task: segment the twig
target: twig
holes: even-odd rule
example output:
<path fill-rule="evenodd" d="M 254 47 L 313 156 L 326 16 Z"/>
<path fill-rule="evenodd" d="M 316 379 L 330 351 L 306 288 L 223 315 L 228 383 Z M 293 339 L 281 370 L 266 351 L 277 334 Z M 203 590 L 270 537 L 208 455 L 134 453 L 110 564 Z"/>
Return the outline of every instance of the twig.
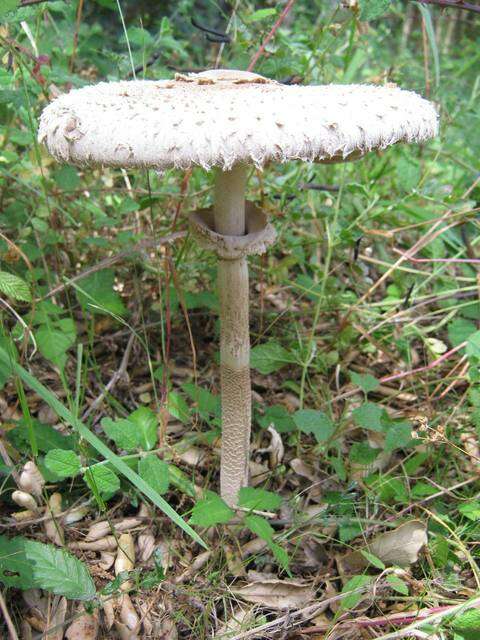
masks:
<path fill-rule="evenodd" d="M 394 248 L 393 251 L 401 256 L 406 258 L 409 262 L 418 263 L 435 263 L 468 264 L 480 264 L 480 258 L 436 258 L 428 259 L 430 258 L 415 258 L 406 254 L 399 250 Z"/>
<path fill-rule="evenodd" d="M 480 13 L 480 5 L 454 0 L 417 0 L 422 4 L 427 4 L 437 6 L 444 8 L 453 8 L 465 11 L 469 11 L 477 13 Z"/>
<path fill-rule="evenodd" d="M 18 6 L 23 7 L 30 6 L 45 3 L 50 1 L 54 1 L 52 0 L 21 0 L 20 5 Z"/>
<path fill-rule="evenodd" d="M 413 375 L 430 370 L 436 367 L 444 361 L 466 346 L 467 342 L 465 341 L 443 354 L 438 358 L 427 365 L 414 369 L 397 374 L 387 376 L 380 378 L 380 382 L 383 383 L 401 379 Z"/>
<path fill-rule="evenodd" d="M 47 299 L 61 292 L 70 285 L 98 271 L 110 266 L 123 259 L 141 251 L 173 242 L 186 237 L 187 231 L 178 231 L 170 234 L 161 238 L 150 241 L 145 241 L 141 242 L 129 249 L 119 253 L 112 257 L 106 258 L 95 265 L 69 279 L 64 283 L 50 290 L 41 300 Z"/>
<path fill-rule="evenodd" d="M 279 17 L 266 37 L 258 50 L 252 58 L 247 68 L 247 71 L 252 71 L 260 57 L 264 54 L 267 45 L 273 37 L 278 29 L 281 25 L 285 19 L 292 8 L 296 0 L 289 0 L 286 5 Z"/>
<path fill-rule="evenodd" d="M 125 375 L 128 365 L 128 363 L 136 334 L 132 333 L 130 336 L 120 365 L 107 384 L 102 392 L 84 413 L 81 420 L 85 420 L 101 403 L 107 394 L 110 393 L 122 376 Z"/>
<path fill-rule="evenodd" d="M 3 616 L 9 632 L 10 640 L 19 640 L 18 636 L 12 621 L 2 594 L 0 592 L 0 608 L 2 612 Z"/>
<path fill-rule="evenodd" d="M 326 599 L 298 610 L 291 612 L 248 631 L 239 634 L 229 639 L 232 640 L 244 640 L 260 635 L 263 637 L 267 637 L 264 632 L 278 626 L 288 624 L 289 629 L 301 623 L 314 617 L 319 610 L 323 610 L 328 606 L 336 602 L 340 601 L 346 597 L 356 593 L 366 592 L 370 590 L 369 586 L 364 586 Z M 298 620 L 293 620 L 296 618 L 301 618 Z"/>

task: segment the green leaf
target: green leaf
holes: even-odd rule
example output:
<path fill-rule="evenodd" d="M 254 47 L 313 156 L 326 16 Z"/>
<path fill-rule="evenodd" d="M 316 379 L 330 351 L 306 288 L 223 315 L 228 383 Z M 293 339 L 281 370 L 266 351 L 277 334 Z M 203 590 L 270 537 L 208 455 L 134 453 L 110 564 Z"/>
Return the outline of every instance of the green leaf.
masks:
<path fill-rule="evenodd" d="M 31 569 L 36 586 L 57 595 L 62 595 L 69 599 L 82 600 L 91 600 L 95 597 L 96 591 L 93 581 L 84 563 L 63 549 L 33 541 L 27 540 L 25 544 L 25 552 L 27 560 L 31 563 Z"/>
<path fill-rule="evenodd" d="M 156 455 L 150 454 L 145 457 L 140 459 L 138 466 L 138 472 L 141 478 L 151 487 L 161 495 L 167 492 L 169 485 L 169 465 L 164 461 L 159 459 Z"/>
<path fill-rule="evenodd" d="M 247 527 L 257 536 L 264 540 L 268 541 L 272 541 L 274 533 L 274 529 L 264 517 L 253 514 L 245 516 L 244 521 Z"/>
<path fill-rule="evenodd" d="M 411 492 L 411 495 L 414 499 L 427 497 L 433 495 L 438 492 L 438 488 L 437 488 L 426 482 L 419 481 L 415 483 L 415 484 Z"/>
<path fill-rule="evenodd" d="M 218 495 L 208 490 L 205 497 L 197 502 L 193 508 L 190 520 L 190 524 L 206 527 L 229 522 L 235 513 Z"/>
<path fill-rule="evenodd" d="M 476 501 L 471 501 L 460 504 L 458 511 L 465 517 L 472 521 L 476 522 L 480 522 L 480 503 Z"/>
<path fill-rule="evenodd" d="M 182 388 L 195 404 L 198 411 L 203 418 L 207 420 L 212 416 L 219 416 L 221 411 L 221 400 L 219 396 L 213 394 L 206 390 L 191 383 L 184 383 Z"/>
<path fill-rule="evenodd" d="M 2 16 L 6 14 L 11 11 L 14 11 L 19 5 L 19 1 L 21 0 L 1 0 L 0 5 L 0 16 Z"/>
<path fill-rule="evenodd" d="M 76 188 L 80 185 L 80 179 L 77 170 L 73 167 L 68 165 L 64 165 L 53 174 L 53 177 L 56 183 L 61 189 L 68 190 L 72 190 Z"/>
<path fill-rule="evenodd" d="M 356 425 L 363 428 L 375 431 L 384 431 L 385 427 L 383 420 L 387 417 L 385 410 L 380 406 L 374 403 L 367 402 L 352 411 L 352 418 Z"/>
<path fill-rule="evenodd" d="M 75 438 L 70 435 L 64 435 L 51 426 L 39 422 L 38 420 L 32 419 L 32 426 L 37 446 L 40 451 L 47 452 L 53 449 L 59 449 L 70 450 L 75 447 Z M 25 451 L 29 451 L 30 444 L 29 435 L 29 427 L 26 420 L 22 419 L 13 430 L 6 432 L 7 439 L 16 447 Z"/>
<path fill-rule="evenodd" d="M 470 609 L 455 617 L 451 625 L 454 631 L 458 634 L 465 640 L 478 640 L 480 633 L 480 609 Z"/>
<path fill-rule="evenodd" d="M 190 418 L 190 412 L 187 404 L 184 398 L 178 393 L 173 391 L 168 393 L 167 400 L 167 409 L 170 414 L 175 418 L 179 420 L 184 423 L 188 422 Z"/>
<path fill-rule="evenodd" d="M 304 433 L 314 435 L 318 443 L 322 443 L 327 441 L 331 437 L 334 432 L 334 424 L 328 415 L 321 411 L 306 409 L 302 409 L 295 412 L 292 417 L 298 429 Z"/>
<path fill-rule="evenodd" d="M 87 485 L 94 493 L 98 492 L 103 498 L 107 500 L 113 496 L 120 488 L 120 481 L 117 475 L 110 469 L 106 465 L 99 463 L 88 468 L 84 475 L 84 479 Z"/>
<path fill-rule="evenodd" d="M 295 360 L 289 351 L 274 341 L 270 341 L 265 344 L 255 346 L 251 351 L 250 358 L 250 366 L 263 375 L 267 375 L 280 369 L 287 364 L 295 362 Z"/>
<path fill-rule="evenodd" d="M 264 8 L 253 12 L 251 15 L 246 18 L 246 22 L 250 23 L 257 22 L 276 15 L 277 12 L 275 8 Z"/>
<path fill-rule="evenodd" d="M 467 341 L 476 331 L 476 325 L 470 320 L 463 318 L 457 318 L 448 324 L 448 339 L 454 348 L 463 342 Z"/>
<path fill-rule="evenodd" d="M 250 487 L 242 487 L 239 492 L 239 506 L 249 509 L 268 511 L 274 511 L 280 508 L 282 501 L 282 497 L 278 494 L 261 489 Z"/>
<path fill-rule="evenodd" d="M 203 548 L 207 548 L 200 536 L 189 526 L 175 510 L 117 455 L 113 452 L 75 416 L 61 403 L 55 395 L 19 364 L 12 361 L 8 352 L 0 346 L 0 363 L 13 369 L 20 379 L 54 410 L 56 414 L 66 422 L 74 427 L 80 435 L 120 472 L 140 491 L 146 496 L 168 517 Z"/>
<path fill-rule="evenodd" d="M 402 189 L 407 192 L 410 192 L 417 187 L 421 177 L 421 168 L 417 159 L 409 152 L 404 150 L 396 165 L 397 180 Z"/>
<path fill-rule="evenodd" d="M 349 456 L 350 461 L 355 464 L 366 465 L 370 465 L 378 456 L 381 451 L 377 448 L 373 448 L 366 442 L 357 442 L 352 445 L 350 449 Z"/>
<path fill-rule="evenodd" d="M 358 386 L 366 393 L 377 389 L 380 383 L 375 377 L 370 374 L 360 374 L 355 372 L 351 372 L 350 376 L 352 383 Z"/>
<path fill-rule="evenodd" d="M 27 302 L 31 302 L 32 298 L 28 284 L 20 277 L 5 271 L 0 271 L 0 292 L 15 300 Z"/>
<path fill-rule="evenodd" d="M 74 477 L 81 471 L 81 465 L 79 457 L 72 451 L 61 449 L 52 449 L 46 454 L 44 462 L 47 469 L 60 478 Z"/>
<path fill-rule="evenodd" d="M 140 446 L 145 450 L 151 450 L 156 446 L 158 438 L 158 420 L 156 415 L 150 408 L 142 406 L 129 415 L 128 420 L 134 424 L 138 431 L 138 441 Z"/>
<path fill-rule="evenodd" d="M 102 428 L 108 437 L 115 442 L 118 448 L 128 451 L 134 450 L 140 444 L 140 434 L 137 425 L 128 419 L 123 419 L 113 420 L 109 418 L 103 418 L 101 422 Z"/>
<path fill-rule="evenodd" d="M 384 570 L 386 568 L 385 565 L 378 557 L 371 553 L 365 550 L 360 550 L 360 552 L 371 565 L 376 568 L 380 570 Z"/>
<path fill-rule="evenodd" d="M 296 427 L 295 423 L 291 415 L 283 405 L 275 405 L 266 408 L 264 415 L 259 417 L 258 422 L 262 428 L 266 429 L 272 424 L 278 433 L 286 433 L 295 431 Z"/>
<path fill-rule="evenodd" d="M 360 10 L 359 17 L 361 21 L 368 21 L 373 20 L 380 17 L 385 14 L 391 4 L 391 0 L 359 0 Z"/>
<path fill-rule="evenodd" d="M 412 437 L 412 427 L 410 423 L 405 421 L 399 422 L 392 422 L 388 428 L 386 435 L 384 447 L 386 451 L 393 451 L 400 448 L 405 448 L 410 446 L 416 442 Z"/>
<path fill-rule="evenodd" d="M 392 589 L 398 593 L 405 596 L 409 596 L 409 589 L 407 584 L 394 574 L 389 574 L 386 578 L 386 580 L 389 584 Z"/>
<path fill-rule="evenodd" d="M 365 575 L 358 575 L 347 581 L 342 590 L 341 594 L 350 594 L 341 600 L 340 610 L 343 611 L 353 609 L 362 599 L 367 587 L 372 581 L 372 577 Z"/>
<path fill-rule="evenodd" d="M 467 342 L 466 349 L 467 356 L 476 358 L 480 358 L 480 330 L 474 333 L 469 337 Z"/>
<path fill-rule="evenodd" d="M 62 370 L 63 370 L 67 361 L 67 350 L 72 347 L 76 339 L 76 330 L 73 321 L 68 318 L 59 320 L 50 321 L 40 327 L 35 333 L 37 344 L 40 352 L 44 357 Z"/>
<path fill-rule="evenodd" d="M 26 539 L 19 536 L 10 539 L 0 534 L 0 583 L 2 583 L 7 587 L 13 587 L 25 590 L 36 587 L 33 577 L 30 563 L 25 556 L 25 546 Z"/>
<path fill-rule="evenodd" d="M 118 316 L 122 316 L 126 313 L 126 309 L 119 294 L 113 289 L 114 285 L 115 277 L 114 271 L 110 269 L 103 269 L 81 280 L 80 285 L 76 285 L 77 293 L 77 297 L 81 306 L 93 313 L 108 314 L 113 314 Z"/>

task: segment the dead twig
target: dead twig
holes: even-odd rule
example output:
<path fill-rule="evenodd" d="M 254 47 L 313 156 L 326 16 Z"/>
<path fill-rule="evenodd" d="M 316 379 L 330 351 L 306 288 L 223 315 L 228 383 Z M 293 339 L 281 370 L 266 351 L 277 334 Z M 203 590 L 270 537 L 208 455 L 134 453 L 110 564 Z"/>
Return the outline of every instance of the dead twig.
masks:
<path fill-rule="evenodd" d="M 127 343 L 123 357 L 119 367 L 105 387 L 101 394 L 97 397 L 87 410 L 83 413 L 82 420 L 84 420 L 93 412 L 94 412 L 101 403 L 107 394 L 111 392 L 121 378 L 126 372 L 131 352 L 135 338 L 137 337 L 135 333 L 131 333 Z"/>
<path fill-rule="evenodd" d="M 4 618 L 9 634 L 10 640 L 19 640 L 16 630 L 14 626 L 6 605 L 5 601 L 2 594 L 0 592 L 0 609 Z"/>
<path fill-rule="evenodd" d="M 427 4 L 441 7 L 442 8 L 454 8 L 460 10 L 473 12 L 480 13 L 480 5 L 454 0 L 418 0 L 422 4 Z"/>
<path fill-rule="evenodd" d="M 130 256 L 145 250 L 177 241 L 186 237 L 188 231 L 178 231 L 170 234 L 161 238 L 150 241 L 144 241 L 139 243 L 133 247 L 103 260 L 73 277 L 68 279 L 66 282 L 53 288 L 44 296 L 39 300 L 44 300 L 56 295 L 64 290 L 69 286 L 90 275 L 98 271 L 108 267 Z"/>
<path fill-rule="evenodd" d="M 285 6 L 285 7 L 270 31 L 262 43 L 260 47 L 251 60 L 247 68 L 247 71 L 252 71 L 259 59 L 264 53 L 267 45 L 274 36 L 276 32 L 283 22 L 292 8 L 296 0 L 289 0 Z"/>

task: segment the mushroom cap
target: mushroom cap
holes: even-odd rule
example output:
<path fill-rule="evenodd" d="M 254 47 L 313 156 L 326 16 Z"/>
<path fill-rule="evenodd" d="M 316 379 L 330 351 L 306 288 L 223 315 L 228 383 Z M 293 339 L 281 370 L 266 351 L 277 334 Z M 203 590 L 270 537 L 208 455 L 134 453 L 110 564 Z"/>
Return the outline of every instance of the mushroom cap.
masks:
<path fill-rule="evenodd" d="M 198 165 L 206 169 L 217 167 L 227 170 L 237 163 L 252 163 L 260 168 L 270 161 L 283 162 L 294 160 L 317 162 L 333 162 L 354 159 L 374 149 L 382 149 L 398 142 L 421 142 L 436 135 L 438 127 L 438 116 L 432 104 L 415 93 L 390 86 L 350 85 L 287 86 L 253 73 L 230 70 L 216 70 L 196 74 L 176 75 L 174 80 L 106 82 L 74 90 L 58 98 L 45 108 L 40 121 L 39 140 L 45 143 L 51 154 L 60 161 L 80 165 L 98 165 L 128 167 L 151 167 L 161 170 L 174 167 L 185 169 Z"/>

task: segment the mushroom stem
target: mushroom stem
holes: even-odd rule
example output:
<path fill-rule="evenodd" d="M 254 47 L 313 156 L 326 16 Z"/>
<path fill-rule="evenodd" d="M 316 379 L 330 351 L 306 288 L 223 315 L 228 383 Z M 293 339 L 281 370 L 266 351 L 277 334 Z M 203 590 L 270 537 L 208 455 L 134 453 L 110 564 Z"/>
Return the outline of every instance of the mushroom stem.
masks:
<path fill-rule="evenodd" d="M 240 488 L 248 484 L 248 473 L 251 418 L 250 349 L 249 326 L 249 289 L 248 266 L 246 258 L 237 259 L 220 259 L 218 266 L 218 287 L 220 302 L 220 356 L 222 423 L 221 468 L 220 474 L 221 496 L 229 506 L 236 506 Z M 216 232 L 225 235 L 244 235 L 246 231 L 245 206 L 246 165 L 236 165 L 229 172 L 216 171 L 214 214 Z"/>

